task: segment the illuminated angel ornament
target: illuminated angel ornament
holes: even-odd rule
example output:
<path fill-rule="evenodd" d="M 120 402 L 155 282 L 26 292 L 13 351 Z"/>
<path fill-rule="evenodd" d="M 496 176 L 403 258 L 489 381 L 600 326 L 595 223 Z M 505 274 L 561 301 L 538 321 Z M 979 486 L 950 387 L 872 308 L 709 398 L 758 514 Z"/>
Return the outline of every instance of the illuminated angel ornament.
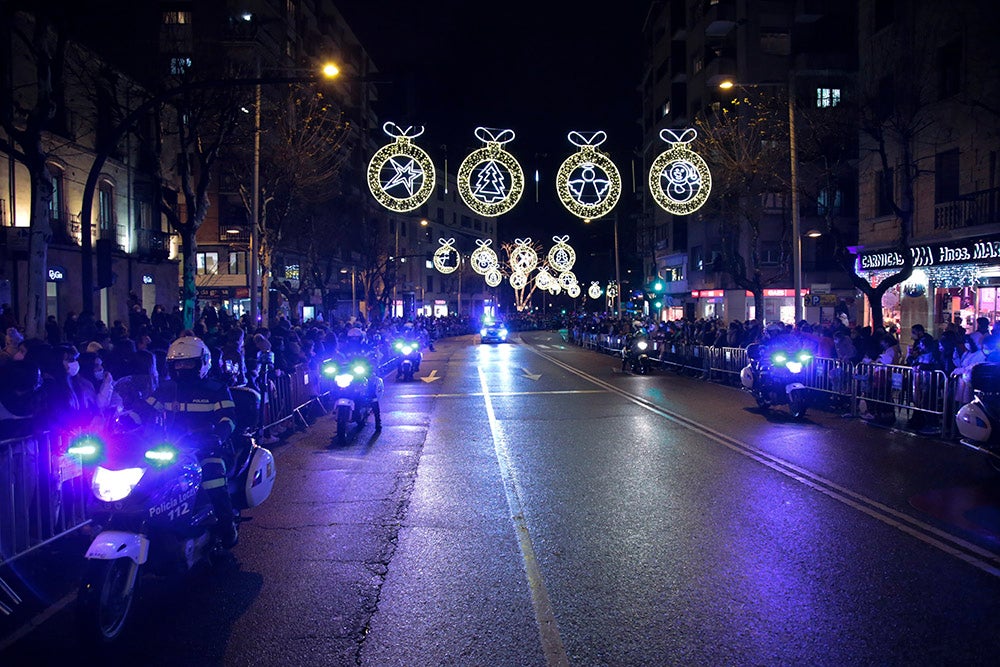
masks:
<path fill-rule="evenodd" d="M 531 246 L 531 238 L 515 239 L 515 248 L 510 252 L 509 259 L 509 264 L 513 272 L 517 272 L 528 274 L 536 268 L 538 264 L 538 256 L 536 251 Z"/>
<path fill-rule="evenodd" d="M 376 200 L 387 209 L 397 212 L 408 212 L 420 207 L 431 197 L 435 183 L 435 173 L 432 161 L 426 152 L 414 144 L 412 140 L 424 133 L 424 128 L 400 128 L 394 123 L 388 122 L 383 125 L 383 131 L 389 136 L 395 138 L 395 142 L 384 146 L 374 154 L 369 164 L 367 175 L 369 188 Z"/>
<path fill-rule="evenodd" d="M 486 145 L 470 153 L 460 165 L 457 175 L 458 192 L 467 206 L 473 211 L 485 217 L 495 217 L 507 212 L 517 204 L 524 190 L 524 176 L 522 168 L 513 155 L 502 147 L 515 138 L 514 130 L 477 127 L 474 134 Z"/>
<path fill-rule="evenodd" d="M 679 133 L 669 129 L 660 130 L 660 138 L 670 144 L 669 148 L 658 156 L 652 163 L 649 174 L 649 186 L 651 195 L 658 205 L 668 212 L 675 215 L 687 215 L 697 210 L 706 202 L 711 190 L 711 173 L 705 161 L 687 146 L 696 138 L 697 132 L 693 129 L 689 128 Z"/>
<path fill-rule="evenodd" d="M 492 243 L 492 239 L 476 239 L 477 248 L 472 253 L 470 257 L 470 262 L 474 271 L 481 275 L 487 276 L 493 270 L 498 269 L 500 263 L 497 254 L 493 249 L 489 247 Z"/>
<path fill-rule="evenodd" d="M 557 193 L 564 206 L 573 214 L 584 219 L 600 218 L 610 212 L 618 202 L 622 187 L 620 173 L 609 157 L 597 149 L 607 138 L 606 132 L 601 131 L 589 133 L 589 137 L 580 132 L 572 131 L 568 134 L 568 140 L 581 149 L 564 160 L 557 173 L 556 182 Z"/>
<path fill-rule="evenodd" d="M 562 272 L 569 271 L 575 263 L 576 255 L 574 249 L 566 243 L 569 239 L 568 235 L 562 237 L 554 236 L 553 239 L 556 243 L 549 251 L 547 256 L 549 264 L 556 270 Z"/>
<path fill-rule="evenodd" d="M 439 239 L 440 247 L 436 249 L 433 255 L 433 264 L 438 271 L 443 274 L 449 274 L 453 272 L 458 268 L 460 257 L 458 251 L 454 248 L 455 241 L 454 237 L 449 239 Z"/>
<path fill-rule="evenodd" d="M 598 281 L 592 281 L 590 286 L 588 289 L 588 295 L 590 298 L 595 300 L 600 298 L 603 292 Z"/>

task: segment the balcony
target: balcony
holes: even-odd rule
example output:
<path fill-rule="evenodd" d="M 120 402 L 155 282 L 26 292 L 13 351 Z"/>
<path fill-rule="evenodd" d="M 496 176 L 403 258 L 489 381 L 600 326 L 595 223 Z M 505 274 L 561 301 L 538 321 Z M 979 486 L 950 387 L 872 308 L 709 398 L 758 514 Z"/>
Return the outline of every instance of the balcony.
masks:
<path fill-rule="evenodd" d="M 996 223 L 1000 222 L 1000 188 L 995 188 L 962 195 L 960 199 L 935 205 L 934 224 L 934 230 L 943 230 L 960 229 Z"/>
<path fill-rule="evenodd" d="M 736 4 L 735 0 L 710 0 L 707 4 L 704 16 L 706 37 L 720 37 L 729 34 L 737 25 L 738 20 Z"/>
<path fill-rule="evenodd" d="M 157 230 L 135 229 L 136 249 L 136 254 L 141 257 L 159 260 L 164 260 L 169 258 L 170 252 L 170 234 Z"/>

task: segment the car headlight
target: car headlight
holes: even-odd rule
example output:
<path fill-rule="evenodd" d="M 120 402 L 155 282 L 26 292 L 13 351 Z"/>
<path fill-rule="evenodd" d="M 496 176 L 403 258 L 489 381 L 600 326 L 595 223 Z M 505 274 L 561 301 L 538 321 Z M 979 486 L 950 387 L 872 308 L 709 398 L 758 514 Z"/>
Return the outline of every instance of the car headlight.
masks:
<path fill-rule="evenodd" d="M 132 491 L 141 479 L 145 471 L 141 468 L 128 468 L 120 470 L 110 470 L 99 465 L 94 472 L 92 483 L 92 491 L 97 498 L 105 502 L 116 502 L 129 496 Z"/>
<path fill-rule="evenodd" d="M 499 334 L 501 337 L 506 338 L 508 334 L 508 331 L 505 329 L 500 329 Z"/>
<path fill-rule="evenodd" d="M 480 332 L 481 336 L 486 336 L 487 334 L 487 330 L 486 328 L 482 328 Z"/>
<path fill-rule="evenodd" d="M 344 373 L 336 375 L 335 380 L 336 385 L 340 388 L 347 388 L 353 381 L 355 377 L 351 374 L 347 373 Z"/>

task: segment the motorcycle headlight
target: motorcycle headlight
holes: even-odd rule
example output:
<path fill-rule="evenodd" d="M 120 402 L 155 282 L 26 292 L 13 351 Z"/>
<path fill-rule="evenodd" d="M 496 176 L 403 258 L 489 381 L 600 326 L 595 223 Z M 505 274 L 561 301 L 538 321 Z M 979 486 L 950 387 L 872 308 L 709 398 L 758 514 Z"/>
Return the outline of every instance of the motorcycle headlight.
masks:
<path fill-rule="evenodd" d="M 170 443 L 164 443 L 146 451 L 144 456 L 146 460 L 155 465 L 164 466 L 174 462 L 177 458 L 177 451 Z"/>
<path fill-rule="evenodd" d="M 788 361 L 786 364 L 786 368 L 792 373 L 796 374 L 800 373 L 803 367 L 803 363 L 799 361 Z"/>
<path fill-rule="evenodd" d="M 127 498 L 143 476 L 144 472 L 143 468 L 128 468 L 120 470 L 110 470 L 98 465 L 94 473 L 92 481 L 92 491 L 97 498 L 105 502 L 114 502 Z"/>
<path fill-rule="evenodd" d="M 353 382 L 354 378 L 353 374 L 346 373 L 336 375 L 335 380 L 336 385 L 341 388 L 347 388 Z"/>
<path fill-rule="evenodd" d="M 408 346 L 401 346 L 400 350 L 404 356 L 408 356 L 409 355 L 413 352 L 413 348 L 412 347 L 407 345 Z"/>
<path fill-rule="evenodd" d="M 394 345 L 395 349 L 399 350 L 403 347 L 403 343 L 401 341 L 397 341 Z"/>
<path fill-rule="evenodd" d="M 103 441 L 96 436 L 90 435 L 82 435 L 73 439 L 67 449 L 67 454 L 79 456 L 82 461 L 91 461 L 97 458 L 103 450 Z"/>
<path fill-rule="evenodd" d="M 337 364 L 332 362 L 322 365 L 322 371 L 323 375 L 327 377 L 333 377 L 337 374 L 338 370 Z"/>
<path fill-rule="evenodd" d="M 800 351 L 797 356 L 798 361 L 803 364 L 807 362 L 812 359 L 812 355 L 806 351 Z"/>
<path fill-rule="evenodd" d="M 644 351 L 648 348 L 648 342 L 644 340 L 639 340 L 636 345 L 639 350 Z"/>
<path fill-rule="evenodd" d="M 787 355 L 783 352 L 776 352 L 771 358 L 772 363 L 777 366 L 783 366 L 788 360 Z"/>

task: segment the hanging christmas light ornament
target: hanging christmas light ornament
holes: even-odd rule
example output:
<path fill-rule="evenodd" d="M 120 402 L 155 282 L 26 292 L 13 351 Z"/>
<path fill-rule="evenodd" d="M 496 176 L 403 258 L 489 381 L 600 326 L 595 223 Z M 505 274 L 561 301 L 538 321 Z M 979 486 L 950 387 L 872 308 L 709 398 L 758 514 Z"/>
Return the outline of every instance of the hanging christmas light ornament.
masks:
<path fill-rule="evenodd" d="M 538 261 L 538 256 L 536 251 L 531 246 L 531 238 L 524 239 L 515 239 L 515 247 L 510 253 L 509 260 L 509 264 L 513 272 L 520 272 L 525 274 L 529 274 L 537 267 Z"/>
<path fill-rule="evenodd" d="M 556 243 L 549 251 L 547 256 L 550 265 L 556 270 L 562 272 L 569 271 L 575 263 L 576 255 L 574 249 L 566 243 L 569 239 L 569 235 L 561 237 L 556 236 L 552 238 Z"/>
<path fill-rule="evenodd" d="M 454 238 L 448 239 L 439 239 L 440 247 L 436 249 L 433 255 L 433 264 L 438 271 L 443 274 L 449 274 L 455 271 L 459 265 L 460 255 L 454 246 L 455 242 Z"/>
<path fill-rule="evenodd" d="M 555 296 L 559 295 L 562 291 L 562 287 L 557 280 L 551 280 L 548 286 L 548 291 L 551 295 Z"/>
<path fill-rule="evenodd" d="M 558 276 L 558 281 L 562 286 L 564 288 L 568 289 L 572 284 L 577 284 L 577 280 L 575 274 L 571 271 L 562 271 Z"/>
<path fill-rule="evenodd" d="M 376 200 L 387 209 L 397 212 L 407 212 L 418 208 L 426 202 L 430 197 L 435 185 L 435 173 L 432 161 L 426 152 L 411 142 L 424 133 L 424 128 L 415 129 L 411 126 L 401 130 L 394 122 L 386 122 L 383 126 L 383 131 L 389 136 L 395 138 L 395 142 L 382 147 L 373 156 L 369 164 L 367 178 L 369 187 Z"/>
<path fill-rule="evenodd" d="M 609 282 L 606 291 L 607 296 L 609 300 L 613 300 L 618 295 L 618 291 L 617 286 L 614 282 Z"/>
<path fill-rule="evenodd" d="M 535 280 L 535 284 L 538 289 L 549 290 L 553 282 L 557 282 L 545 268 L 540 268 L 537 273 Z"/>
<path fill-rule="evenodd" d="M 498 267 L 494 267 L 485 274 L 485 281 L 488 286 L 493 287 L 499 286 L 502 282 L 503 276 Z"/>
<path fill-rule="evenodd" d="M 581 293 L 581 289 L 579 284 L 575 283 L 566 288 L 567 293 L 571 298 L 575 299 L 579 297 Z"/>
<path fill-rule="evenodd" d="M 476 239 L 477 248 L 473 252 L 470 257 L 470 262 L 474 271 L 482 275 L 487 275 L 490 271 L 499 267 L 499 259 L 495 251 L 489 247 L 492 243 L 492 239 Z"/>
<path fill-rule="evenodd" d="M 595 300 L 600 298 L 602 294 L 602 290 L 598 281 L 592 281 L 590 286 L 588 289 L 588 295 L 590 298 Z"/>
<path fill-rule="evenodd" d="M 711 190 L 711 176 L 707 163 L 687 146 L 698 136 L 696 130 L 689 128 L 680 133 L 668 129 L 660 130 L 660 138 L 670 144 L 669 148 L 658 156 L 652 163 L 649 174 L 649 186 L 652 197 L 664 210 L 675 215 L 687 215 L 699 209 L 706 201 Z"/>
<path fill-rule="evenodd" d="M 621 193 L 622 185 L 620 174 L 617 168 L 607 155 L 599 151 L 598 147 L 606 140 L 607 136 L 603 131 L 589 133 L 589 137 L 580 132 L 573 131 L 568 134 L 568 140 L 580 149 L 565 160 L 558 170 L 556 180 L 557 193 L 564 206 L 573 214 L 584 219 L 590 219 L 602 217 L 611 211 L 617 203 Z"/>
<path fill-rule="evenodd" d="M 527 273 L 515 271 L 510 274 L 509 281 L 512 288 L 516 290 L 524 289 L 527 285 L 528 281 L 528 277 Z"/>
<path fill-rule="evenodd" d="M 477 127 L 474 134 L 487 145 L 470 153 L 460 165 L 457 175 L 458 192 L 465 203 L 472 211 L 486 217 L 495 217 L 507 212 L 517 204 L 524 190 L 524 176 L 522 168 L 513 155 L 501 147 L 515 138 L 513 130 Z"/>

